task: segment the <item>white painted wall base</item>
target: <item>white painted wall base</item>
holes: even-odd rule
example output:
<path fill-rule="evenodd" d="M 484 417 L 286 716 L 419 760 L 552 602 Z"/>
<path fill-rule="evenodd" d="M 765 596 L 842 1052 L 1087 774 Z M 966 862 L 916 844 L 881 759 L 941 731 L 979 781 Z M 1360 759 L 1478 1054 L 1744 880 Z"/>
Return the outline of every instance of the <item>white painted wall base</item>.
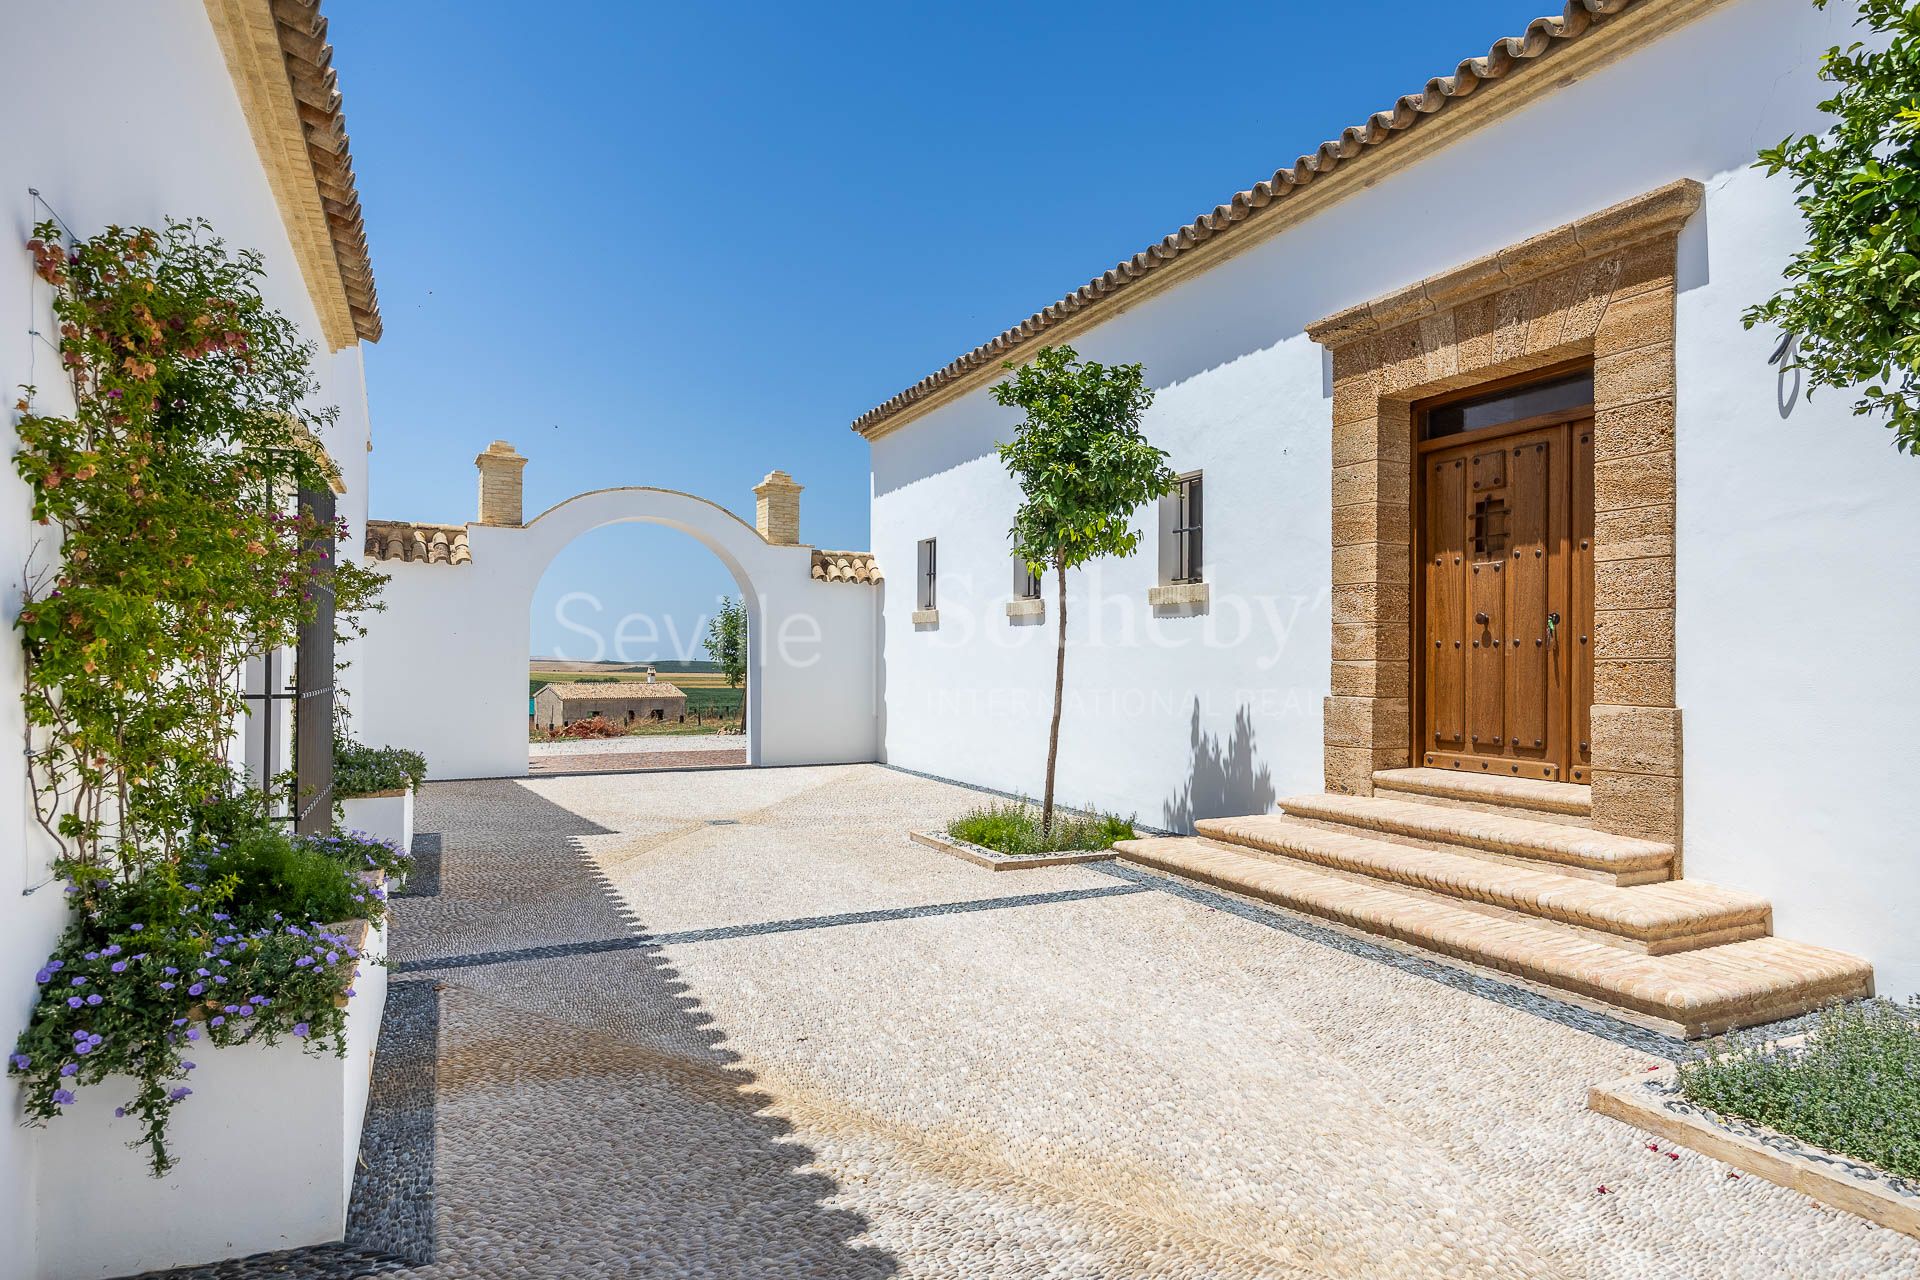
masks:
<path fill-rule="evenodd" d="M 342 1239 L 387 987 L 386 966 L 362 961 L 348 1009 L 347 1056 L 307 1053 L 298 1042 L 206 1049 L 194 1059 L 193 1096 L 174 1111 L 169 1141 L 180 1163 L 162 1180 L 150 1176 L 145 1152 L 127 1146 L 138 1135 L 134 1118 L 115 1119 L 113 1109 L 133 1093 L 132 1081 L 110 1081 L 82 1089 L 65 1114 L 38 1131 L 39 1280 L 78 1280 L 127 1275 Z M 385 927 L 371 934 L 364 952 L 369 960 L 385 955 Z"/>
<path fill-rule="evenodd" d="M 394 792 L 343 798 L 341 803 L 344 816 L 337 826 L 340 830 L 357 832 L 394 843 L 404 853 L 410 851 L 414 827 L 414 791 L 409 788 Z"/>

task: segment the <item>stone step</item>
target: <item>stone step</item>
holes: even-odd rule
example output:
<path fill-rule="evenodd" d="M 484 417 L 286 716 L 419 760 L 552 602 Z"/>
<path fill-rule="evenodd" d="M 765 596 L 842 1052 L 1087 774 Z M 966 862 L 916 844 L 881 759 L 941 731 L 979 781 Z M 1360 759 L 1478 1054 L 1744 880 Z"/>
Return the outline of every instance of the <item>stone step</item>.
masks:
<path fill-rule="evenodd" d="M 1477 851 L 1535 864 L 1546 863 L 1565 873 L 1607 880 L 1616 885 L 1639 884 L 1670 879 L 1674 854 L 1672 845 L 1547 822 L 1511 811 L 1499 812 L 1470 810 L 1388 796 L 1360 797 L 1321 793 L 1281 800 L 1280 809 L 1295 817 L 1366 829 L 1395 837 Z"/>
<path fill-rule="evenodd" d="M 1420 767 L 1376 771 L 1372 776 L 1376 791 L 1387 791 L 1436 805 L 1506 813 L 1521 812 L 1540 821 L 1583 827 L 1591 825 L 1591 786 Z"/>
<path fill-rule="evenodd" d="M 1772 912 L 1766 899 L 1698 881 L 1668 881 L 1631 888 L 1490 860 L 1482 856 L 1391 841 L 1352 827 L 1330 827 L 1277 815 L 1201 820 L 1196 832 L 1218 843 L 1284 857 L 1587 931 L 1594 939 L 1646 954 L 1664 954 L 1768 935 Z"/>
<path fill-rule="evenodd" d="M 1460 964 L 1542 989 L 1554 997 L 1597 1008 L 1667 1034 L 1695 1038 L 1793 1016 L 1832 1000 L 1871 995 L 1872 969 L 1863 959 L 1828 949 L 1767 936 L 1663 956 L 1640 954 L 1584 938 L 1552 924 L 1499 915 L 1377 880 L 1364 880 L 1291 860 L 1271 858 L 1202 838 L 1163 837 L 1119 842 L 1115 850 L 1123 860 L 1161 873 L 1188 879 L 1421 949 Z"/>

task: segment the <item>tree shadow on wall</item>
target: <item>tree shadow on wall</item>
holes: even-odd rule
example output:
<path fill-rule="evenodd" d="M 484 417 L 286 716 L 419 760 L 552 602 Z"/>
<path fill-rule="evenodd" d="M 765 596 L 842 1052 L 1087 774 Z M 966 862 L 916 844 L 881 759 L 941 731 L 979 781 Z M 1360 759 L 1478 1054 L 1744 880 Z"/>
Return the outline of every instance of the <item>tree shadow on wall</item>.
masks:
<path fill-rule="evenodd" d="M 1225 739 L 1202 730 L 1200 702 L 1195 698 L 1190 719 L 1190 753 L 1189 776 L 1180 794 L 1163 805 L 1164 826 L 1171 831 L 1191 831 L 1195 822 L 1205 818 L 1269 813 L 1277 798 L 1270 768 L 1258 760 L 1250 710 L 1244 706 L 1236 713 L 1231 733 Z"/>

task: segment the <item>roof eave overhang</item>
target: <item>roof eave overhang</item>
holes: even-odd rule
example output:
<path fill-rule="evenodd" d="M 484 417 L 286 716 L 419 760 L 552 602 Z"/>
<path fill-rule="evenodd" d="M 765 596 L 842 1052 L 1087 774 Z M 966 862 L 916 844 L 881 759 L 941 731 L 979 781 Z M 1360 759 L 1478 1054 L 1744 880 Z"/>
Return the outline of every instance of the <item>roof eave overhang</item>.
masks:
<path fill-rule="evenodd" d="M 1188 225 L 854 420 L 851 428 L 869 441 L 877 440 L 993 381 L 1031 350 L 1064 342 L 1222 262 L 1445 148 L 1463 136 L 1513 113 L 1700 17 L 1727 0 L 1568 0 L 1558 18 L 1536 18 L 1524 35 L 1498 41 L 1485 57 L 1461 62 L 1453 76 L 1432 79 L 1421 94 L 1408 95 L 1280 172 Z"/>

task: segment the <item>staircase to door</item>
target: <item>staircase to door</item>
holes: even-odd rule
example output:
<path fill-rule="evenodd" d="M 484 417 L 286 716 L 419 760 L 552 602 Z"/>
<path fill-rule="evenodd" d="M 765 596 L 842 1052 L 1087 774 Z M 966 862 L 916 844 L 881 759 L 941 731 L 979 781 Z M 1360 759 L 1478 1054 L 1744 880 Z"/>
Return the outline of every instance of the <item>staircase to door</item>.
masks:
<path fill-rule="evenodd" d="M 1374 796 L 1316 795 L 1283 800 L 1278 813 L 1200 821 L 1195 836 L 1136 839 L 1115 846 L 1121 859 L 1154 871 L 1195 881 L 1407 945 L 1671 1035 L 1697 1037 L 1794 1016 L 1828 1001 L 1872 994 L 1871 967 L 1856 956 L 1773 937 L 1771 906 L 1764 898 L 1698 881 L 1672 878 L 1675 850 L 1669 845 L 1600 832 L 1589 827 L 1590 790 L 1584 785 L 1461 770 L 1416 768 L 1376 773 Z"/>

